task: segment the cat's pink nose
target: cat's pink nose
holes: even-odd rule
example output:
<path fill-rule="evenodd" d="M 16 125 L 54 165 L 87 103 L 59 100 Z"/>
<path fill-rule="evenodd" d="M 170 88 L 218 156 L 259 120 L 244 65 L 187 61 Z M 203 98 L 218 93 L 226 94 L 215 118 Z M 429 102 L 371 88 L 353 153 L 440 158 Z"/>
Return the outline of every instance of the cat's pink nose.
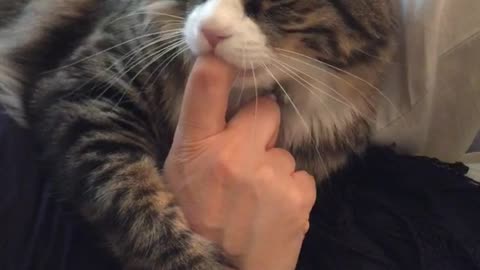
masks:
<path fill-rule="evenodd" d="M 221 42 L 226 39 L 230 37 L 232 35 L 223 34 L 225 33 L 220 33 L 219 31 L 215 31 L 215 30 L 203 27 L 201 31 L 208 42 L 213 49 Z"/>

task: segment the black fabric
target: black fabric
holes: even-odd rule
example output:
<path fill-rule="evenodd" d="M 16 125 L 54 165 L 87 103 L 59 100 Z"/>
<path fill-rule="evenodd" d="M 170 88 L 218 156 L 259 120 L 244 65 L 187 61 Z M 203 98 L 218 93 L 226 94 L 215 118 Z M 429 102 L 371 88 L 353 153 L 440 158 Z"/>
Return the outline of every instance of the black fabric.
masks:
<path fill-rule="evenodd" d="M 382 148 L 370 148 L 363 159 L 355 158 L 348 169 L 334 176 L 332 180 L 320 187 L 317 202 L 312 212 L 311 221 L 311 228 L 304 243 L 303 253 L 300 262 L 300 269 L 332 269 L 353 270 L 366 269 L 370 270 L 385 269 L 458 270 L 480 269 L 480 189 L 477 183 L 463 175 L 468 172 L 468 168 L 461 164 L 446 164 L 433 159 L 395 155 L 393 151 Z"/>
<path fill-rule="evenodd" d="M 480 269 L 480 187 L 464 175 L 468 169 L 461 164 L 446 164 L 431 159 L 398 155 L 386 148 L 371 147 L 362 158 L 353 158 L 347 168 L 319 187 L 318 200 L 312 212 L 311 228 L 305 240 L 298 268 L 302 270 L 362 270 L 393 269 L 452 270 Z M 42 173 L 34 157 L 28 131 L 19 128 L 5 118 L 0 117 L 0 209 L 0 269 L 11 270 L 96 270 L 121 269 L 109 255 L 98 236 L 72 212 L 55 200 L 48 182 L 41 177 Z"/>
<path fill-rule="evenodd" d="M 0 112 L 0 270 L 98 270 L 121 269 L 109 255 L 99 237 L 76 215 L 65 206 L 56 201 L 49 182 L 44 178 L 34 154 L 34 147 L 31 142 L 31 134 L 26 130 L 19 127 Z"/>

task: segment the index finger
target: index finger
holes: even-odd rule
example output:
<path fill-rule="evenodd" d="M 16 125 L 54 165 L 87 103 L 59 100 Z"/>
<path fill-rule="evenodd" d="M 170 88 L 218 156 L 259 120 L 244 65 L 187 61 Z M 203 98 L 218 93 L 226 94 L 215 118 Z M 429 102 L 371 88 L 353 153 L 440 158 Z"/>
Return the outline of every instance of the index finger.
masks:
<path fill-rule="evenodd" d="M 314 177 L 305 171 L 296 171 L 292 176 L 294 180 L 294 183 L 292 183 L 295 187 L 302 195 L 302 196 L 305 201 L 306 205 L 311 209 L 315 203 L 317 194 L 316 189 L 316 183 Z"/>
<path fill-rule="evenodd" d="M 217 134 L 226 128 L 226 114 L 230 90 L 234 77 L 234 69 L 214 56 L 204 56 L 198 58 L 191 73 L 185 91 L 177 130 L 179 128 L 182 134 L 192 140 L 201 140 Z"/>

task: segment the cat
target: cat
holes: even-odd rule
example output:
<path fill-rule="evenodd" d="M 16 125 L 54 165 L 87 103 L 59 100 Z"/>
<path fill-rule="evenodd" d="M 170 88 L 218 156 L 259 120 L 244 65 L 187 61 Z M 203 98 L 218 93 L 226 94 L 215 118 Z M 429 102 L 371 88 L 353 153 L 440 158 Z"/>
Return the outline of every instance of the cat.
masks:
<path fill-rule="evenodd" d="M 320 182 L 343 166 L 350 155 L 360 154 L 369 142 L 370 124 L 374 121 L 379 82 L 387 61 L 393 57 L 395 50 L 395 21 L 390 0 L 80 0 L 34 0 L 20 5 L 0 26 L 0 100 L 8 113 L 33 131 L 42 159 L 49 169 L 49 176 L 55 181 L 55 193 L 62 200 L 71 205 L 102 234 L 112 253 L 126 269 L 224 269 L 232 266 L 218 247 L 191 231 L 162 177 L 163 163 L 168 153 L 179 112 L 183 88 L 196 56 L 209 53 L 214 54 L 239 70 L 232 89 L 228 115 L 232 115 L 244 104 L 262 95 L 275 94 L 282 114 L 278 146 L 289 150 L 296 158 L 299 169 L 306 169 Z M 0 6 L 9 7 L 7 0 L 0 0 Z"/>

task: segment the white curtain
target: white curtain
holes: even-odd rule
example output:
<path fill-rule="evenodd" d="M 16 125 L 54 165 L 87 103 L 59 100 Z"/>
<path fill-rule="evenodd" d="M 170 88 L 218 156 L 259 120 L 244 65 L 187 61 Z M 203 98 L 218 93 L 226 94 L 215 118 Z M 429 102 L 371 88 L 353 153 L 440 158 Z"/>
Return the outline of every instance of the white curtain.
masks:
<path fill-rule="evenodd" d="M 382 98 L 382 104 L 376 129 L 375 141 L 386 144 L 395 143 L 401 152 L 431 156 L 447 161 L 464 161 L 466 153 L 480 129 L 480 0 L 393 0 L 397 6 L 396 10 L 401 18 L 401 29 L 400 54 L 391 66 L 384 84 L 386 98 Z M 478 160 L 468 162 L 480 162 L 480 157 Z"/>

